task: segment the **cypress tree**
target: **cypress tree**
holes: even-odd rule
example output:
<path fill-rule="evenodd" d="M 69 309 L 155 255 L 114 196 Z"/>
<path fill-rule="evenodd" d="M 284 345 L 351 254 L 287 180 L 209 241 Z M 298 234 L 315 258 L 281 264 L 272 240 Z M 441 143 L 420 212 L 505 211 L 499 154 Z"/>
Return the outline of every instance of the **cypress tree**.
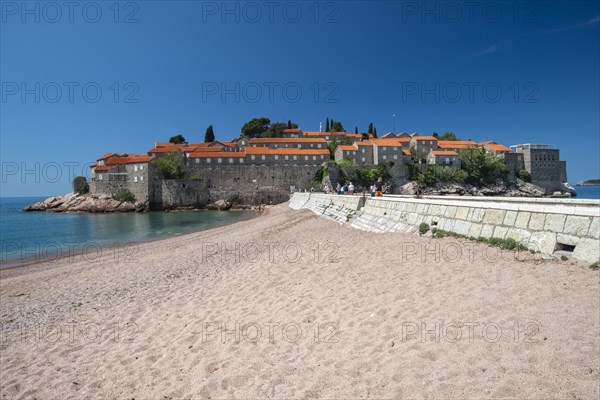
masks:
<path fill-rule="evenodd" d="M 373 133 L 373 125 L 371 122 L 368 127 L 368 132 L 366 133 L 371 134 Z"/>
<path fill-rule="evenodd" d="M 288 120 L 287 125 L 287 129 L 291 129 L 292 127 L 292 125 L 291 120 Z"/>
<path fill-rule="evenodd" d="M 205 133 L 204 143 L 205 142 L 214 142 L 215 138 L 213 127 L 212 125 L 209 125 Z"/>
<path fill-rule="evenodd" d="M 374 126 L 373 131 L 373 137 L 376 138 L 377 138 L 377 130 Z"/>
<path fill-rule="evenodd" d="M 358 129 L 356 125 L 355 128 L 355 132 L 353 133 L 358 134 Z"/>

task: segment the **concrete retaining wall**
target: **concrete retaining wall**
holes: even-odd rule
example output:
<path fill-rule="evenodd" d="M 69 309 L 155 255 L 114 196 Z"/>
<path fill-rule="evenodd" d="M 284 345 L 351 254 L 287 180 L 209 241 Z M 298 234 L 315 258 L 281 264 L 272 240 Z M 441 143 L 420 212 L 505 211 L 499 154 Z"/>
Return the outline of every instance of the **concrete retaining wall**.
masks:
<path fill-rule="evenodd" d="M 402 232 L 415 233 L 422 221 L 434 227 L 472 237 L 499 238 L 512 238 L 531 249 L 546 254 L 551 254 L 565 245 L 575 247 L 572 254 L 573 258 L 592 263 L 600 260 L 600 201 L 592 200 L 571 200 L 559 199 L 446 196 L 427 196 L 420 198 L 405 196 L 388 196 L 381 198 L 368 197 L 363 207 L 354 209 L 356 216 L 347 221 L 350 225 L 359 229 L 376 232 Z M 318 214 L 326 204 L 344 204 L 348 210 L 356 205 L 360 207 L 360 196 L 312 195 L 296 193 L 289 204 L 295 208 L 309 208 Z M 347 222 L 342 218 L 336 218 L 341 222 Z M 305 206 L 298 206 L 304 202 Z"/>
<path fill-rule="evenodd" d="M 290 201 L 289 206 L 294 209 L 309 209 L 318 215 L 341 223 L 345 223 L 350 221 L 362 206 L 362 196 L 345 196 L 329 195 L 317 193 L 294 193 Z"/>

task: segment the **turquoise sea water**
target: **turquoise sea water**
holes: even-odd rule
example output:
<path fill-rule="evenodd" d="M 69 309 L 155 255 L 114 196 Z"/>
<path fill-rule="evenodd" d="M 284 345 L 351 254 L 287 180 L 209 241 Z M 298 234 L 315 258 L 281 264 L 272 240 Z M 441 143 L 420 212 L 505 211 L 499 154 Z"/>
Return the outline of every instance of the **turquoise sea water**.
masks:
<path fill-rule="evenodd" d="M 46 198 L 28 197 L 13 198 L 2 197 L 0 201 L 0 240 L 1 244 L 0 265 L 8 265 L 67 256 L 83 251 L 87 253 L 100 253 L 101 249 L 111 246 L 152 240 L 222 226 L 256 216 L 256 211 L 235 211 L 229 212 L 201 211 L 97 214 L 77 213 L 23 212 L 22 208 L 32 203 Z"/>

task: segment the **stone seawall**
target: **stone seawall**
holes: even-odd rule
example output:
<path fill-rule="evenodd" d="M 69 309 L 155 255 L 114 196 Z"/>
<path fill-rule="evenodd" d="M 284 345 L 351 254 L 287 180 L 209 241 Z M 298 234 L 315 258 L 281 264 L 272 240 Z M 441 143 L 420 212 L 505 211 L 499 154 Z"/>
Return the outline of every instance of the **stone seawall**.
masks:
<path fill-rule="evenodd" d="M 329 195 L 318 193 L 294 193 L 288 205 L 294 209 L 309 209 L 318 215 L 342 223 L 347 223 L 354 217 L 356 213 L 362 206 L 362 196 L 343 196 Z"/>
<path fill-rule="evenodd" d="M 388 196 L 381 198 L 366 198 L 365 204 L 361 207 L 362 196 L 343 196 L 319 194 L 297 193 L 292 196 L 289 206 L 295 209 L 306 208 L 314 212 L 363 230 L 378 232 L 399 232 L 416 233 L 419 225 L 424 222 L 436 228 L 472 237 L 498 238 L 502 239 L 511 238 L 536 251 L 546 254 L 552 254 L 557 250 L 572 251 L 572 258 L 592 263 L 600 261 L 600 201 L 592 200 L 571 200 L 557 199 L 449 196 L 427 196 L 420 198 L 405 196 Z M 351 218 L 334 217 L 327 214 L 332 205 L 344 206 L 343 213 L 351 214 Z"/>

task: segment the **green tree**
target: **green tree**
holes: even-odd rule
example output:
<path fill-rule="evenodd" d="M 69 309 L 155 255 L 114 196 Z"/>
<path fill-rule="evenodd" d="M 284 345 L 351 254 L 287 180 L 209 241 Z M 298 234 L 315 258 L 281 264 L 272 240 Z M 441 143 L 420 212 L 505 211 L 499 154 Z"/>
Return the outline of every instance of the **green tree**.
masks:
<path fill-rule="evenodd" d="M 439 134 L 437 132 L 433 132 L 432 136 L 436 138 L 437 139 L 439 139 Z"/>
<path fill-rule="evenodd" d="M 329 118 L 326 118 L 326 121 L 325 132 L 329 132 L 330 131 Z"/>
<path fill-rule="evenodd" d="M 375 126 L 373 129 L 373 137 L 376 138 L 377 138 L 377 130 Z"/>
<path fill-rule="evenodd" d="M 342 123 L 339 121 L 332 121 L 330 129 L 331 132 L 344 132 L 344 129 Z"/>
<path fill-rule="evenodd" d="M 215 141 L 215 137 L 212 125 L 209 125 L 205 133 L 204 143 L 205 142 L 213 142 Z"/>
<path fill-rule="evenodd" d="M 75 176 L 72 183 L 73 187 L 73 191 L 78 194 L 84 194 L 89 192 L 89 185 L 85 176 Z"/>
<path fill-rule="evenodd" d="M 372 122 L 370 123 L 369 124 L 367 133 L 370 135 L 373 134 L 373 126 Z"/>
<path fill-rule="evenodd" d="M 175 144 L 186 144 L 187 142 L 184 137 L 180 134 L 179 134 L 175 136 L 174 136 L 169 139 L 169 142 Z"/>
<path fill-rule="evenodd" d="M 291 120 L 288 120 L 287 125 L 287 129 L 292 129 L 292 125 Z"/>
<path fill-rule="evenodd" d="M 499 180 L 507 181 L 508 170 L 503 160 L 495 155 L 487 152 L 482 148 L 468 148 L 459 152 L 459 157 L 461 161 L 461 168 L 466 171 L 467 175 L 466 182 L 475 186 L 484 186 L 495 183 Z"/>
<path fill-rule="evenodd" d="M 454 141 L 461 140 L 452 132 L 448 131 L 442 135 L 438 140 Z"/>
<path fill-rule="evenodd" d="M 287 129 L 288 124 L 281 122 L 274 122 L 269 126 L 267 130 L 264 134 L 263 137 L 275 138 L 279 138 L 283 137 L 283 130 Z"/>
<path fill-rule="evenodd" d="M 163 178 L 168 179 L 180 179 L 184 177 L 186 173 L 184 164 L 181 158 L 177 152 L 169 152 L 162 156 L 156 158 L 151 161 L 151 166 L 157 170 Z"/>
<path fill-rule="evenodd" d="M 355 128 L 354 133 L 357 134 L 358 134 L 358 129 L 356 125 Z"/>
<path fill-rule="evenodd" d="M 242 126 L 241 131 L 242 135 L 250 138 L 254 138 L 261 137 L 265 134 L 269 127 L 270 123 L 270 119 L 265 117 L 255 118 L 249 121 Z"/>

